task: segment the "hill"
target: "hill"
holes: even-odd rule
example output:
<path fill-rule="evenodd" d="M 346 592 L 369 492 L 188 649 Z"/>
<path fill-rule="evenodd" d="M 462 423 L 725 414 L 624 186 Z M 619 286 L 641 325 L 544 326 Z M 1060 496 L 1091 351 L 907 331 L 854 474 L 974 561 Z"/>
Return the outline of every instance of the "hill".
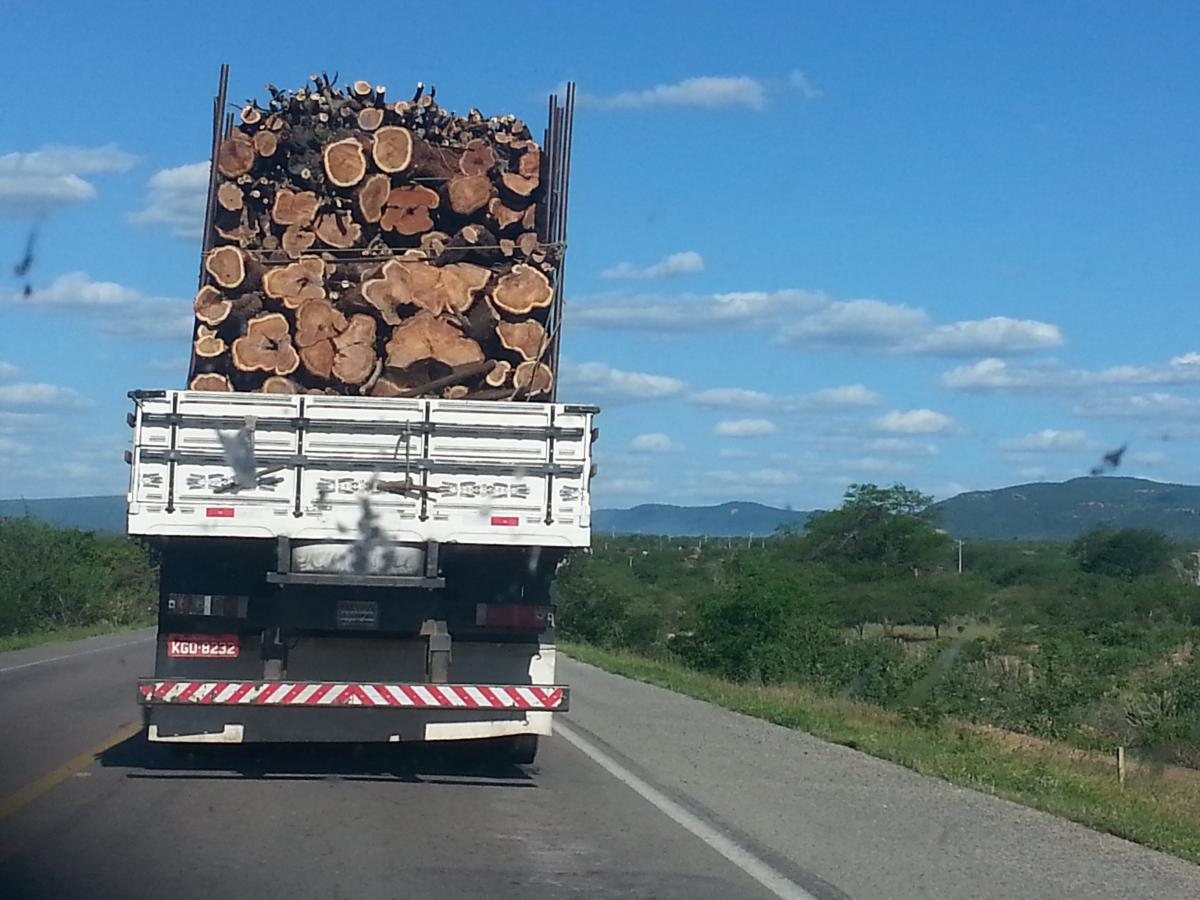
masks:
<path fill-rule="evenodd" d="M 1200 539 L 1200 486 L 1162 483 L 1137 478 L 1107 476 L 1103 477 L 1082 477 L 1059 483 L 1035 483 L 961 494 L 933 505 L 942 526 L 954 536 L 965 539 L 996 540 L 1021 539 L 1070 540 L 1098 526 L 1147 528 L 1157 530 L 1177 539 Z"/>
<path fill-rule="evenodd" d="M 126 525 L 126 499 L 124 495 L 44 499 L 18 499 L 0 500 L 0 518 L 10 517 L 19 518 L 28 513 L 32 518 L 58 526 L 90 531 L 113 532 L 124 532 Z"/>
<path fill-rule="evenodd" d="M 779 525 L 787 524 L 802 525 L 814 513 L 805 511 L 786 510 L 751 502 L 729 502 L 714 506 L 690 507 L 663 504 L 644 504 L 628 509 L 599 509 L 593 511 L 593 528 L 598 533 L 662 534 L 669 535 L 706 535 L 714 537 L 745 536 L 753 535 L 762 536 L 773 534 Z"/>

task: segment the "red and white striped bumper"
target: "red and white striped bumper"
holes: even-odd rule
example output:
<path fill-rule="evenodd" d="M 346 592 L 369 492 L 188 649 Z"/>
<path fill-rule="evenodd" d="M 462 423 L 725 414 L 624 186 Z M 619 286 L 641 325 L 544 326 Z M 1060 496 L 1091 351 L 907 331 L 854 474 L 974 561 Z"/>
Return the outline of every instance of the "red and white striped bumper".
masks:
<path fill-rule="evenodd" d="M 197 681 L 140 679 L 138 683 L 139 702 L 143 705 L 190 705 L 322 707 L 375 707 L 421 709 L 452 709 L 566 711 L 569 705 L 569 689 L 563 686 L 514 685 L 412 684 L 251 681 Z"/>

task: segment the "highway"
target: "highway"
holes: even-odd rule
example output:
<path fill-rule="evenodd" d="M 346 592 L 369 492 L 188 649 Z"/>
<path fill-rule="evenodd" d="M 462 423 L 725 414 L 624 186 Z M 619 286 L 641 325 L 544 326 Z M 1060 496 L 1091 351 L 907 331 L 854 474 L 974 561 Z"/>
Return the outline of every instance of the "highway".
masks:
<path fill-rule="evenodd" d="M 0 897 L 272 897 L 297 898 L 449 897 L 860 898 L 1200 898 L 1200 868 L 1007 802 L 944 784 L 848 749 L 564 660 L 561 679 L 573 686 L 572 708 L 531 767 L 484 767 L 468 754 L 411 747 L 229 747 L 181 755 L 143 740 L 132 680 L 152 669 L 152 632 L 136 632 L 0 655 Z"/>

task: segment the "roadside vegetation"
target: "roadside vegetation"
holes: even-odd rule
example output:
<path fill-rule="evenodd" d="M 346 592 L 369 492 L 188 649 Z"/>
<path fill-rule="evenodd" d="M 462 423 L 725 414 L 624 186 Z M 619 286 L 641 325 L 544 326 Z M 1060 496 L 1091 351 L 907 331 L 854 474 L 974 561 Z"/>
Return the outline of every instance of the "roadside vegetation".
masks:
<path fill-rule="evenodd" d="M 752 540 L 595 535 L 592 553 L 574 556 L 561 573 L 558 600 L 559 633 L 583 658 L 659 683 L 686 684 L 689 693 L 835 739 L 845 735 L 864 750 L 964 784 L 985 788 L 1200 861 L 1200 771 L 1200 750 L 1200 592 L 1193 550 L 1150 530 L 1095 530 L 1071 543 L 973 542 L 963 547 L 963 573 L 958 573 L 958 546 L 928 515 L 929 498 L 899 485 L 887 488 L 867 484 L 850 486 L 840 508 L 811 520 L 805 530 Z M 994 765 L 1004 753 L 1046 765 L 1071 765 L 1058 775 L 1037 776 L 1032 763 Z M 1117 783 L 1117 748 L 1125 748 L 1132 771 L 1123 793 Z M 1082 767 L 1098 780 L 1086 790 L 1075 778 Z M 1190 786 L 1173 794 L 1160 779 L 1171 782 Z"/>
<path fill-rule="evenodd" d="M 0 650 L 9 650 L 55 640 L 71 639 L 152 623 L 157 596 L 157 574 L 146 549 L 121 536 L 59 528 L 26 518 L 0 519 Z"/>

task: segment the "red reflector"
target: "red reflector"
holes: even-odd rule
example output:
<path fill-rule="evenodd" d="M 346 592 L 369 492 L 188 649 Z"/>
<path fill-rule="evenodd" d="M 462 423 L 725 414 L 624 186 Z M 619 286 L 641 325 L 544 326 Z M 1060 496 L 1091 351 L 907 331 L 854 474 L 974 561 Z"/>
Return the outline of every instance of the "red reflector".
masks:
<path fill-rule="evenodd" d="M 172 658 L 237 658 L 239 654 L 239 635 L 192 635 L 172 634 L 167 637 L 167 655 Z"/>
<path fill-rule="evenodd" d="M 514 516 L 492 516 L 490 521 L 492 526 L 519 526 L 519 518 Z"/>
<path fill-rule="evenodd" d="M 235 514 L 234 508 L 228 507 L 208 507 L 206 510 L 206 517 L 211 518 L 233 518 Z"/>

